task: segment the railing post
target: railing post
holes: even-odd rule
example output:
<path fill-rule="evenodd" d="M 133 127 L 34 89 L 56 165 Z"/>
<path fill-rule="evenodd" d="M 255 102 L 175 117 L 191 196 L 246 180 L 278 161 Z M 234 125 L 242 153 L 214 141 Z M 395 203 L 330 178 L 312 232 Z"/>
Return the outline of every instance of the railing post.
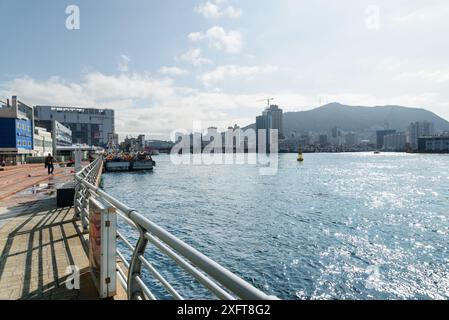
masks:
<path fill-rule="evenodd" d="M 136 276 L 141 276 L 142 263 L 139 257 L 144 255 L 148 241 L 145 236 L 146 230 L 142 228 L 139 224 L 135 224 L 139 230 L 139 238 L 136 245 L 130 264 L 128 272 L 128 277 L 127 290 L 128 300 L 137 300 L 138 296 L 144 299 L 144 295 L 142 290 L 139 285 L 135 279 Z"/>
<path fill-rule="evenodd" d="M 80 192 L 81 186 L 82 185 L 80 181 L 78 181 L 75 177 L 75 192 L 74 201 L 75 213 L 76 217 L 80 217 L 81 212 L 80 211 L 78 208 L 78 200 Z"/>
<path fill-rule="evenodd" d="M 88 212 L 89 199 L 89 195 L 90 191 L 85 187 L 83 185 L 82 189 L 84 190 L 80 216 L 82 224 L 83 229 L 85 232 L 88 228 L 88 225 L 86 221 L 85 220 L 86 212 Z"/>

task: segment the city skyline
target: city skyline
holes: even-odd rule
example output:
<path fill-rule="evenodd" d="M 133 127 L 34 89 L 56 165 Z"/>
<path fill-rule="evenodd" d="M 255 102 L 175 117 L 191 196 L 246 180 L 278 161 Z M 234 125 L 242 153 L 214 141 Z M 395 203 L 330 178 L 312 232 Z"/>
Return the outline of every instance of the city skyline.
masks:
<path fill-rule="evenodd" d="M 447 119 L 449 115 L 447 85 L 449 67 L 447 63 L 448 44 L 437 37 L 449 29 L 449 23 L 444 20 L 444 14 L 449 11 L 449 5 L 442 1 L 398 1 L 394 3 L 383 1 L 346 1 L 335 4 L 319 1 L 306 7 L 301 1 L 279 1 L 275 2 L 217 0 L 201 1 L 184 1 L 174 9 L 171 1 L 162 3 L 139 1 L 131 8 L 122 1 L 76 1 L 80 11 L 80 30 L 67 30 L 65 25 L 69 1 L 33 3 L 1 0 L 0 5 L 0 32 L 4 45 L 12 46 L 18 55 L 4 49 L 1 54 L 0 97 L 5 98 L 17 94 L 29 105 L 61 105 L 65 106 L 111 108 L 116 111 L 117 131 L 120 135 L 144 133 L 152 137 L 166 137 L 171 130 L 190 127 L 193 121 L 199 120 L 210 125 L 221 123 L 245 125 L 252 123 L 261 106 L 260 100 L 270 95 L 285 112 L 307 110 L 334 101 L 355 105 L 398 105 L 423 107 Z"/>

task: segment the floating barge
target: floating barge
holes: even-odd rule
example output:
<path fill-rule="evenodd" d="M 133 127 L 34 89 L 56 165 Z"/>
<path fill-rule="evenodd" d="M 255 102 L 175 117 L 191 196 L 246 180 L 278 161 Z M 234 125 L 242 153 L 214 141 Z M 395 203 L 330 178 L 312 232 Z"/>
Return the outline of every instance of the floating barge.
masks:
<path fill-rule="evenodd" d="M 154 160 L 152 160 L 151 156 L 144 154 L 138 154 L 137 156 L 127 155 L 123 155 L 107 156 L 105 159 L 105 171 L 110 172 L 115 172 L 138 171 L 143 171 L 152 170 L 156 164 Z"/>

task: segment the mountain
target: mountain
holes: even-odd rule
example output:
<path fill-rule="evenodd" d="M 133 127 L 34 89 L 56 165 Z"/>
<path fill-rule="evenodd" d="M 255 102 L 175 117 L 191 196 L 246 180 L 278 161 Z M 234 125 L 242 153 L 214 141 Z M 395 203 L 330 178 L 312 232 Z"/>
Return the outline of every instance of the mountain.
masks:
<path fill-rule="evenodd" d="M 284 122 L 284 134 L 288 134 L 294 132 L 306 132 L 310 131 L 319 132 L 325 132 L 336 126 L 345 131 L 362 131 L 368 129 L 374 130 L 384 128 L 387 122 L 391 129 L 395 129 L 399 131 L 405 131 L 410 123 L 418 121 L 428 121 L 434 123 L 436 131 L 445 131 L 449 130 L 449 122 L 433 113 L 424 109 L 403 107 L 399 106 L 379 106 L 375 107 L 353 106 L 344 105 L 337 103 L 332 103 L 309 111 L 284 113 L 283 124 Z M 248 127 L 254 128 L 255 124 Z"/>

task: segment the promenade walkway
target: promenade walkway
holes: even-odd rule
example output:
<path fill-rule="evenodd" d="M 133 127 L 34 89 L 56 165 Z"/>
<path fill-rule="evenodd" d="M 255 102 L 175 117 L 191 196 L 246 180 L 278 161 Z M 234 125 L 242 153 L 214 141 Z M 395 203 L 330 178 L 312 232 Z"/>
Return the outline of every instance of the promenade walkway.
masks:
<path fill-rule="evenodd" d="M 36 171 L 43 171 L 42 166 L 29 168 L 28 174 L 21 172 L 13 173 L 17 180 L 9 178 L 13 175 L 2 176 L 2 181 L 14 195 L 0 199 L 0 299 L 62 299 L 67 300 L 80 299 L 85 300 L 98 299 L 98 294 L 91 278 L 89 271 L 88 251 L 84 240 L 87 235 L 83 232 L 79 221 L 75 216 L 73 208 L 57 208 L 55 196 L 57 186 L 68 181 L 73 177 L 70 168 L 58 168 L 55 176 L 49 177 Z M 75 266 L 80 270 L 80 290 L 69 290 L 66 285 L 66 281 L 70 275 L 68 267 Z M 31 186 L 21 191 L 17 190 L 31 182 Z M 124 297 L 125 293 L 121 290 L 118 297 Z M 31 181 L 27 175 L 32 174 Z M 11 185 L 6 183 L 7 179 Z M 37 180 L 40 185 L 36 185 Z"/>
<path fill-rule="evenodd" d="M 46 187 L 45 184 L 49 184 L 50 189 L 54 183 L 69 181 L 67 180 L 74 175 L 71 172 L 74 168 L 60 168 L 57 164 L 53 176 L 49 176 L 43 164 L 28 164 L 14 167 L 7 167 L 0 171 L 0 201 L 9 197 L 24 189 L 31 188 L 37 189 L 42 187 Z"/>

